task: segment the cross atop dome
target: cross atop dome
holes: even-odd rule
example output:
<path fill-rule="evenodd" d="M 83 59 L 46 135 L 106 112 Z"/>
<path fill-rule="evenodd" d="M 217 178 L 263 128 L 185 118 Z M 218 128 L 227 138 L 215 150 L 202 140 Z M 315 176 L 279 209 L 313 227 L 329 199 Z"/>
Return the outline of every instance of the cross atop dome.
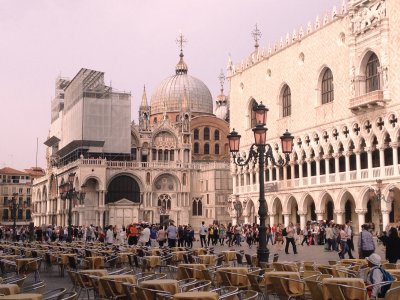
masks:
<path fill-rule="evenodd" d="M 180 48 L 180 60 L 176 66 L 176 73 L 177 75 L 182 74 L 187 74 L 188 68 L 186 64 L 183 60 L 184 55 L 183 54 L 183 48 L 185 43 L 187 43 L 187 41 L 181 32 L 179 36 L 176 40 L 176 42 Z"/>

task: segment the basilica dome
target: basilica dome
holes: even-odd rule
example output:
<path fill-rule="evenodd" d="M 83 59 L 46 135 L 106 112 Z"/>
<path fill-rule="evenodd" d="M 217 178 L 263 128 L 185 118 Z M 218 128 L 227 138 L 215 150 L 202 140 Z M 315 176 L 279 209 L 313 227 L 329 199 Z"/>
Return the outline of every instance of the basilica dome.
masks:
<path fill-rule="evenodd" d="M 151 97 L 151 115 L 173 112 L 180 112 L 183 99 L 185 96 L 189 105 L 191 113 L 213 114 L 213 102 L 211 93 L 207 86 L 200 80 L 187 74 L 188 69 L 186 64 L 183 60 L 183 55 L 181 51 L 180 60 L 176 66 L 176 75 L 169 77 L 162 81 L 154 91 Z"/>

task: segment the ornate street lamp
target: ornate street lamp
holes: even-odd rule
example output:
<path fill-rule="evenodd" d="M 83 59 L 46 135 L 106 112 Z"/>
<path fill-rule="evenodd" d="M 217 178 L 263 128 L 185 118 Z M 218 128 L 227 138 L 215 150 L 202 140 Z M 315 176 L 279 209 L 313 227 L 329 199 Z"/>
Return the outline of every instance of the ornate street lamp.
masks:
<path fill-rule="evenodd" d="M 12 237 L 13 241 L 16 241 L 17 234 L 16 233 L 16 227 L 17 213 L 19 209 L 20 208 L 25 209 L 26 205 L 26 202 L 23 203 L 22 208 L 19 203 L 19 202 L 17 203 L 19 193 L 13 193 L 11 202 L 9 205 L 9 207 L 12 213 L 13 221 L 13 235 Z"/>
<path fill-rule="evenodd" d="M 282 151 L 284 155 L 284 158 L 275 159 L 273 155 L 273 149 L 271 145 L 266 143 L 266 134 L 267 130 L 266 123 L 266 114 L 268 110 L 261 102 L 258 104 L 254 105 L 253 110 L 255 113 L 256 125 L 253 129 L 255 143 L 250 146 L 248 158 L 238 155 L 241 136 L 234 130 L 227 136 L 229 143 L 230 152 L 232 153 L 233 162 L 239 166 L 246 166 L 251 160 L 259 164 L 259 208 L 258 212 L 260 221 L 259 232 L 259 246 L 257 253 L 259 263 L 264 263 L 268 262 L 269 251 L 266 242 L 266 233 L 265 220 L 267 215 L 266 202 L 264 191 L 264 168 L 265 160 L 269 158 L 274 165 L 279 166 L 285 166 L 290 160 L 289 155 L 292 151 L 293 147 L 293 141 L 294 137 L 287 131 L 280 137 L 282 145 Z"/>
<path fill-rule="evenodd" d="M 80 191 L 76 191 L 73 184 L 74 183 L 75 173 L 70 173 L 68 177 L 68 181 L 65 183 L 59 186 L 59 190 L 60 196 L 62 200 L 69 200 L 68 215 L 68 235 L 67 242 L 72 242 L 72 205 L 79 201 L 80 204 L 82 204 L 85 198 L 86 192 L 86 185 L 82 185 Z"/>
<path fill-rule="evenodd" d="M 381 203 L 382 201 L 391 204 L 394 198 L 394 189 L 390 189 L 389 192 L 389 196 L 387 200 L 383 194 L 382 195 L 383 182 L 381 179 L 377 179 L 376 182 L 376 189 L 375 189 L 371 187 L 369 190 L 369 198 L 373 200 L 378 204 L 379 210 L 379 224 L 381 233 L 383 230 L 383 223 L 382 218 Z"/>

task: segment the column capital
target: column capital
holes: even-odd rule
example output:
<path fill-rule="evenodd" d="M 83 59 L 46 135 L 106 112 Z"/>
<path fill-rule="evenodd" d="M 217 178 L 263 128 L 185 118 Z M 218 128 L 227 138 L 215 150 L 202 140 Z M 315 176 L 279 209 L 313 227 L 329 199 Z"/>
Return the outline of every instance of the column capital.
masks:
<path fill-rule="evenodd" d="M 390 142 L 390 147 L 394 148 L 398 148 L 399 144 L 398 142 Z"/>
<path fill-rule="evenodd" d="M 298 212 L 298 215 L 301 216 L 305 216 L 308 214 L 304 212 Z"/>
<path fill-rule="evenodd" d="M 325 154 L 323 157 L 323 159 L 328 160 L 333 156 L 330 154 Z"/>
<path fill-rule="evenodd" d="M 382 214 L 388 214 L 391 212 L 388 210 L 381 210 Z"/>
<path fill-rule="evenodd" d="M 363 215 L 367 213 L 367 209 L 355 209 L 355 212 L 358 214 L 362 214 Z"/>
<path fill-rule="evenodd" d="M 353 153 L 353 151 L 346 151 L 345 154 L 346 157 L 350 157 Z"/>
<path fill-rule="evenodd" d="M 319 156 L 315 157 L 314 156 L 314 160 L 317 162 L 319 162 L 321 159 L 321 157 Z"/>
<path fill-rule="evenodd" d="M 319 214 L 323 214 L 326 212 L 322 210 L 315 210 L 315 212 L 317 215 Z"/>
<path fill-rule="evenodd" d="M 341 209 L 337 210 L 334 210 L 334 213 L 337 214 L 344 214 L 345 212 L 345 210 L 339 210 Z"/>

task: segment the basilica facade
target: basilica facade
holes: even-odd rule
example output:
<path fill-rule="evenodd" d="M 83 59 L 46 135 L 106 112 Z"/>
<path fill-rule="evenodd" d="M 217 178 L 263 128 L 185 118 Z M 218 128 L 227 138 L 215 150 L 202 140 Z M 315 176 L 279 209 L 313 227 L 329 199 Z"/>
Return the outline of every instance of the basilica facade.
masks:
<path fill-rule="evenodd" d="M 256 48 L 249 56 L 238 63 L 228 62 L 228 77 L 230 81 L 230 126 L 242 135 L 241 152 L 246 152 L 254 141 L 252 129 L 255 125 L 253 104 L 261 102 L 269 108 L 267 119 L 267 140 L 274 150 L 275 158 L 282 157 L 279 137 L 287 128 L 295 138 L 289 164 L 283 167 L 274 166 L 271 161 L 266 162 L 265 183 L 258 182 L 258 164 L 251 164 L 245 167 L 231 166 L 233 181 L 233 198 L 241 202 L 247 223 L 257 221 L 259 184 L 265 184 L 268 214 L 267 223 L 276 224 L 300 223 L 302 227 L 308 221 L 330 220 L 341 224 L 352 220 L 356 232 L 365 222 L 374 223 L 377 232 L 388 224 L 400 221 L 399 149 L 400 77 L 396 70 L 400 63 L 399 49 L 400 45 L 400 2 L 396 0 L 351 0 L 345 5 L 288 34 L 279 41 L 264 48 L 258 46 L 259 35 L 255 34 Z"/>
<path fill-rule="evenodd" d="M 141 221 L 166 225 L 170 219 L 177 224 L 189 224 L 196 228 L 204 221 L 211 224 L 216 221 L 226 224 L 230 220 L 226 204 L 228 196 L 232 194 L 232 188 L 227 141 L 229 112 L 228 97 L 224 95 L 222 82 L 221 94 L 216 98 L 214 112 L 211 92 L 202 81 L 190 75 L 181 49 L 180 57 L 173 76 L 166 78 L 153 92 L 149 103 L 145 88 L 142 94 L 137 123 L 131 121 L 131 94 L 118 91 L 104 84 L 104 73 L 82 68 L 72 80 L 60 78 L 56 81 L 56 95 L 52 103 L 51 123 L 47 142 L 47 164 L 46 175 L 35 180 L 32 193 L 34 209 L 32 215 L 35 225 L 67 225 L 70 209 L 73 225 L 113 225 L 122 226 Z M 68 181 L 68 175 L 77 194 L 85 186 L 85 198 L 75 197 L 71 200 L 60 198 L 60 187 Z"/>

